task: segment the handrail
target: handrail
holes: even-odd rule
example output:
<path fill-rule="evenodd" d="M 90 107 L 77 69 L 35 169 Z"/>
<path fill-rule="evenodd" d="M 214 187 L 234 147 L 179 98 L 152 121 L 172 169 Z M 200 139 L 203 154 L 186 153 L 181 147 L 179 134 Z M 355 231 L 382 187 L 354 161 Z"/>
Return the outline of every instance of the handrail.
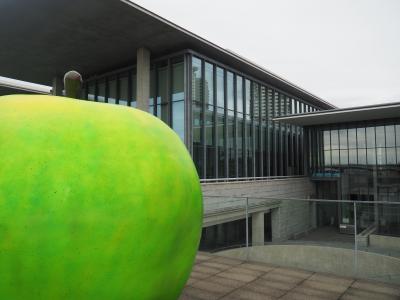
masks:
<path fill-rule="evenodd" d="M 211 183 L 240 182 L 264 181 L 266 180 L 287 179 L 300 178 L 304 178 L 308 176 L 302 175 L 293 175 L 291 176 L 278 176 L 258 177 L 247 177 L 227 178 L 206 179 L 200 179 L 200 183 L 204 184 Z"/>

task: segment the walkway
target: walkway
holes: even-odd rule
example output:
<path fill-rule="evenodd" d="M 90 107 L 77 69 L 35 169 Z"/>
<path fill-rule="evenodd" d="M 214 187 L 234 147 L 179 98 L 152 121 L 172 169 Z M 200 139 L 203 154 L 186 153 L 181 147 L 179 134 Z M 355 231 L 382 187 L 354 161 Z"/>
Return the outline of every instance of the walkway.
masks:
<path fill-rule="evenodd" d="M 186 286 L 179 300 L 202 299 L 206 300 L 219 299 L 265 299 L 305 299 L 309 300 L 318 299 L 361 299 L 365 300 L 374 299 L 384 300 L 389 299 L 400 299 L 400 286 L 390 285 L 377 282 L 335 276 L 296 269 L 286 268 L 258 263 L 241 261 L 210 254 L 199 253 L 196 258 L 196 262 Z"/>

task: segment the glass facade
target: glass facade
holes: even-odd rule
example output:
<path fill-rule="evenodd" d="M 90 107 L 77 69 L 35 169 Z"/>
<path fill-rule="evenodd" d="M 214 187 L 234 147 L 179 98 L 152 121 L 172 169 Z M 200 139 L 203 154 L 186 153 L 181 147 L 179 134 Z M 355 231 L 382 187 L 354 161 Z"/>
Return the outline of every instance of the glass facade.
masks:
<path fill-rule="evenodd" d="M 313 127 L 307 128 L 310 150 L 308 159 L 312 177 L 322 185 L 321 181 L 334 179 L 337 183 L 337 199 L 348 200 L 400 202 L 400 119 L 395 120 L 379 121 Z M 400 235 L 400 211 L 394 214 L 388 214 L 382 210 L 384 206 L 378 208 L 375 204 L 365 205 L 363 210 L 359 212 L 361 219 L 359 226 L 363 229 L 372 224 L 377 224 L 381 233 Z M 352 224 L 352 204 L 342 204 L 339 209 L 340 224 Z M 399 209 L 388 206 L 384 209 Z M 383 214 L 387 217 L 382 218 Z"/>
<path fill-rule="evenodd" d="M 282 176 L 303 175 L 303 153 L 302 148 L 303 130 L 296 126 L 274 122 L 273 118 L 285 115 L 320 110 L 271 86 L 253 79 L 243 74 L 200 56 L 191 56 L 191 86 L 193 150 L 193 158 L 201 179 Z"/>
<path fill-rule="evenodd" d="M 185 110 L 184 57 L 180 56 L 154 62 L 151 64 L 150 79 L 150 89 L 149 112 L 158 117 L 175 130 L 182 140 L 184 140 L 185 132 Z M 122 71 L 118 71 L 87 80 L 84 84 L 83 94 L 83 98 L 90 101 L 103 102 L 113 104 L 136 107 L 136 70 L 133 66 Z"/>
<path fill-rule="evenodd" d="M 191 152 L 200 179 L 260 177 L 300 175 L 304 174 L 303 169 L 302 143 L 303 133 L 301 128 L 275 122 L 271 119 L 280 116 L 318 110 L 318 108 L 258 80 L 204 57 L 187 52 L 183 54 L 173 55 L 164 59 L 156 59 L 151 62 L 149 112 L 159 118 L 176 131 Z M 90 101 L 103 102 L 112 104 L 136 107 L 136 70 L 133 66 L 125 69 L 94 77 L 84 82 L 84 98 Z"/>

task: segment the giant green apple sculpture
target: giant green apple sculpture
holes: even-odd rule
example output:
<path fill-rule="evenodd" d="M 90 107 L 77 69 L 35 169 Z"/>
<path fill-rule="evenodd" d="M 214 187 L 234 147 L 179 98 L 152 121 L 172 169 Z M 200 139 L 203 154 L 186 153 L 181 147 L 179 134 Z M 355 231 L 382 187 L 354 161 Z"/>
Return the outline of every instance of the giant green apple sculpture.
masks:
<path fill-rule="evenodd" d="M 0 299 L 173 299 L 178 297 L 189 275 L 199 242 L 202 219 L 202 204 L 199 180 L 190 156 L 178 136 L 166 125 L 151 115 L 132 108 L 49 96 L 0 96 Z"/>

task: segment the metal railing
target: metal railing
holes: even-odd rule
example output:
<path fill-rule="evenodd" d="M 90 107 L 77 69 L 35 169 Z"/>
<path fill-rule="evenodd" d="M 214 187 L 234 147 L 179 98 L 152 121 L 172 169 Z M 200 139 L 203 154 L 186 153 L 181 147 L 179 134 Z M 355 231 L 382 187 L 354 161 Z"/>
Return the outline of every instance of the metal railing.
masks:
<path fill-rule="evenodd" d="M 344 271 L 356 277 L 363 277 L 390 282 L 400 283 L 400 202 L 390 201 L 363 201 L 308 199 L 297 199 L 273 197 L 241 197 L 211 196 L 204 196 L 204 225 L 201 247 L 202 251 L 220 251 L 224 249 L 232 249 L 224 252 L 232 255 L 236 250 L 236 255 L 241 252 L 242 258 L 251 260 L 268 255 L 255 252 L 262 251 L 259 246 L 270 249 L 270 259 L 275 259 L 278 263 L 290 263 L 283 260 L 285 251 L 292 248 L 294 260 L 297 254 L 299 259 L 308 257 L 307 251 L 319 253 L 320 257 L 309 257 L 310 261 L 303 261 L 294 266 L 314 269 L 319 271 L 337 274 Z M 337 258 L 337 266 L 332 269 L 327 269 L 326 265 L 331 265 L 332 261 L 324 261 Z M 282 256 L 275 250 L 269 246 L 282 247 Z M 311 261 L 319 261 L 321 265 L 312 266 Z M 270 263 L 275 261 L 264 261 Z"/>
<path fill-rule="evenodd" d="M 207 179 L 200 179 L 200 183 L 205 184 L 210 183 L 214 183 L 235 182 L 244 182 L 261 181 L 272 180 L 283 179 L 304 178 L 308 176 L 302 175 L 293 175 L 291 176 L 278 176 L 258 177 L 248 177 L 228 178 Z"/>

